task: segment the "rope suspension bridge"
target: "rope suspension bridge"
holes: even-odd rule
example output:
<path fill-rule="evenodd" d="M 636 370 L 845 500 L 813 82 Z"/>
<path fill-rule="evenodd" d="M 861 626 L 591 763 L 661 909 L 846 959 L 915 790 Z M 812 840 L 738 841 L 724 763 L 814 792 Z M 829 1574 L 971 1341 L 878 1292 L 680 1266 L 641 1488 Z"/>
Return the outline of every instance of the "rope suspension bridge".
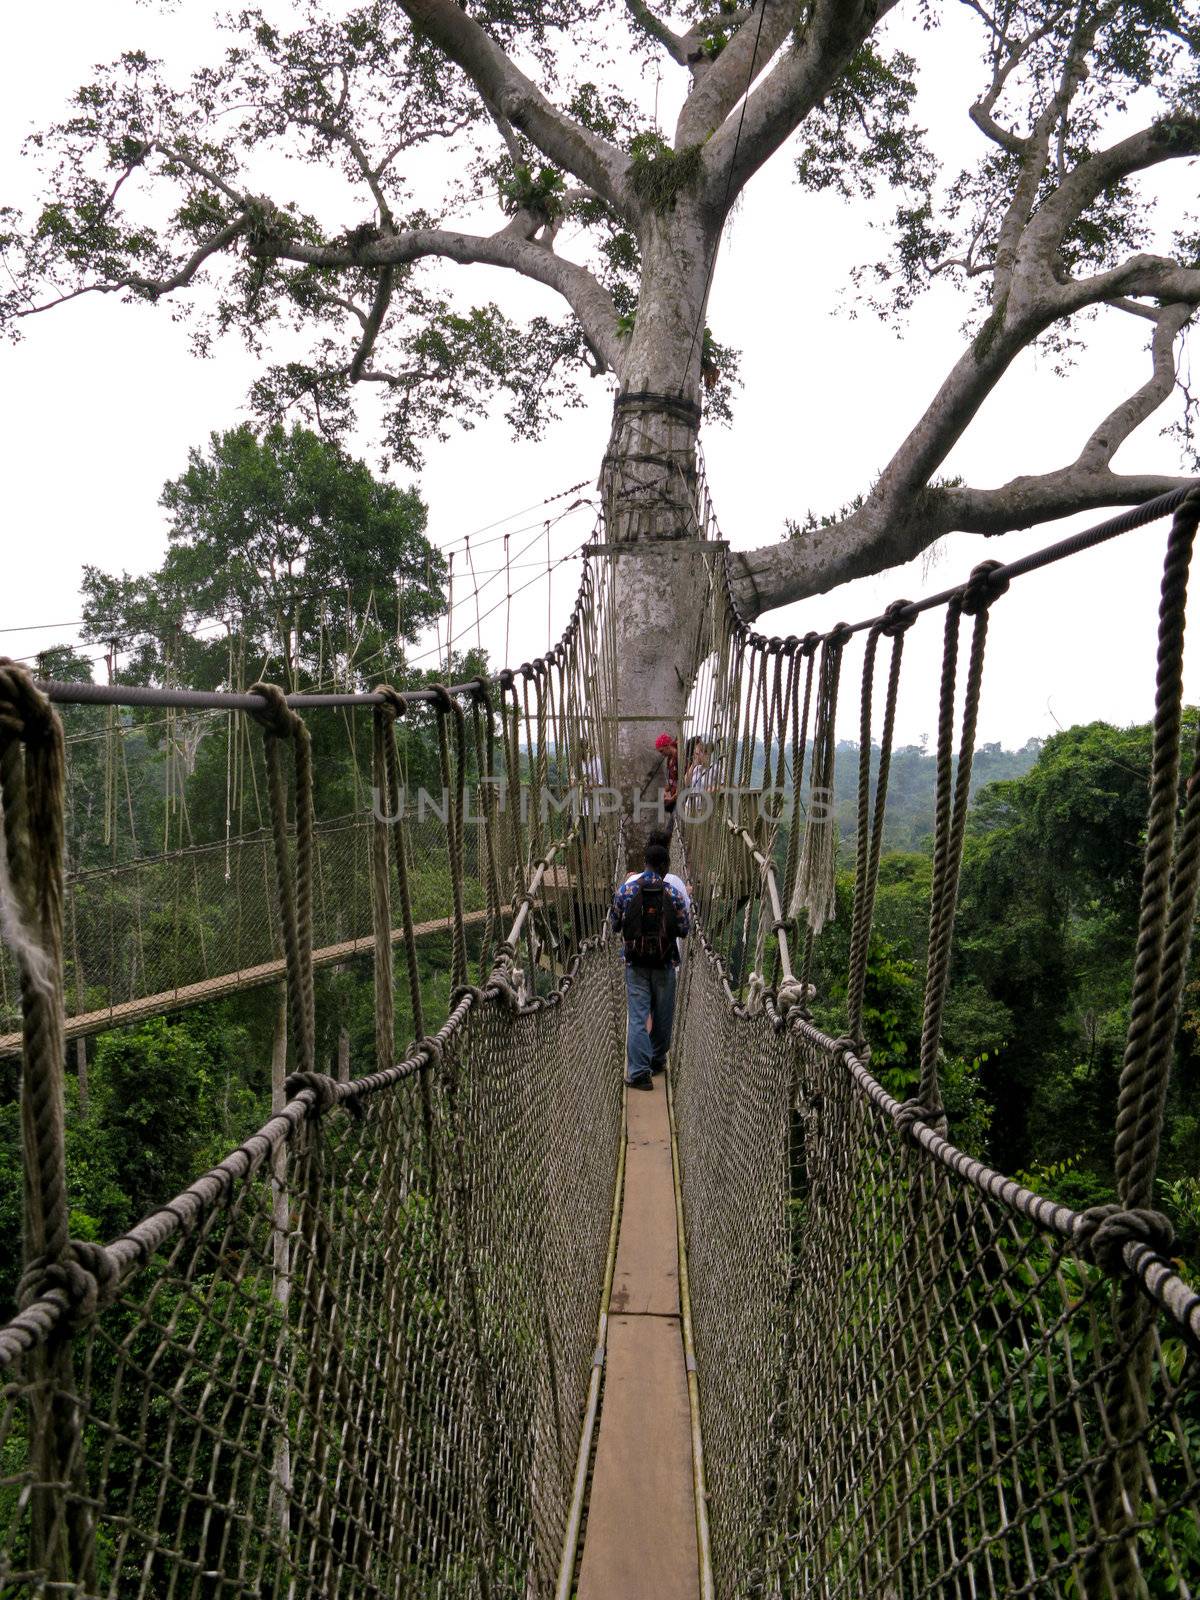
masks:
<path fill-rule="evenodd" d="M 681 798 L 674 845 L 693 888 L 697 928 L 681 978 L 667 1123 L 621 1099 L 624 993 L 605 911 L 624 867 L 625 831 L 594 795 L 572 808 L 563 794 L 612 768 L 617 704 L 612 560 L 588 558 L 566 634 L 546 656 L 486 681 L 406 692 L 286 696 L 275 686 L 217 695 L 35 682 L 16 665 L 0 666 L 0 780 L 5 842 L 5 930 L 20 1032 L 24 1239 L 18 1310 L 0 1333 L 0 1594 L 18 1596 L 530 1597 L 604 1594 L 605 1545 L 654 1565 L 621 1510 L 612 1443 L 631 1407 L 618 1382 L 618 1323 L 644 1320 L 675 1353 L 686 1446 L 677 1460 L 695 1538 L 673 1593 L 728 1597 L 1190 1596 L 1200 1592 L 1200 1303 L 1173 1263 L 1170 1224 L 1153 1206 L 1159 1137 L 1200 879 L 1200 751 L 1181 758 L 1183 615 L 1200 495 L 1192 488 L 1006 567 L 990 561 L 945 593 L 824 634 L 769 640 L 738 617 L 719 540 L 692 540 L 707 577 L 687 720 L 717 737 L 716 782 Z M 1143 896 L 1115 1138 L 1116 1203 L 1079 1212 L 1039 1196 L 955 1146 L 941 1097 L 940 1051 L 989 617 L 1010 585 L 1035 568 L 1167 515 Z M 292 1067 L 267 1122 L 218 1165 L 107 1245 L 73 1237 L 64 1148 L 64 1056 L 73 899 L 64 879 L 64 754 L 55 702 L 129 700 L 220 708 L 261 734 L 267 822 L 251 848 L 264 909 L 254 951 L 285 974 Z M 873 1075 L 864 1000 L 905 637 L 928 611 L 943 616 L 932 887 L 918 1092 L 899 1104 Z M 837 837 L 831 801 L 837 707 L 847 641 L 864 632 L 857 846 L 843 1033 L 834 1038 L 812 1020 L 814 950 L 833 909 Z M 343 1082 L 318 1070 L 314 967 L 331 945 L 365 940 L 375 957 L 375 1069 Z M 346 825 L 356 866 L 322 864 L 338 826 L 316 824 L 311 727 L 333 707 L 369 717 L 373 812 Z M 434 852 L 405 808 L 397 727 L 428 726 L 447 807 Z M 426 1018 L 416 947 L 431 908 L 448 934 L 453 993 L 441 1024 Z M 639 1298 L 622 1216 L 664 1231 L 673 1299 Z M 128 977 L 121 1002 L 170 1009 L 179 990 L 144 969 Z M 666 1151 L 677 1205 L 645 1205 L 655 1145 Z M 397 1041 L 396 946 L 415 1040 Z M 358 881 L 369 934 L 344 903 Z M 676 1504 L 644 1508 L 650 1535 Z"/>

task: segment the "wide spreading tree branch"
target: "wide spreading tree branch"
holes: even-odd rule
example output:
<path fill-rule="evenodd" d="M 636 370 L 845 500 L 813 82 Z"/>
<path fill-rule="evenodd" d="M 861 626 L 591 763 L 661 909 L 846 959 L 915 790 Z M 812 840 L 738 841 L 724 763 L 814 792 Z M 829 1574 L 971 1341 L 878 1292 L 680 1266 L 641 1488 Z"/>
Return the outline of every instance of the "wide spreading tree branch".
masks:
<path fill-rule="evenodd" d="M 383 325 L 390 303 L 394 284 L 395 268 L 390 266 L 381 271 L 370 311 L 362 321 L 363 335 L 348 368 L 349 381 L 355 382 L 359 380 L 374 348 Z M 356 315 L 360 315 L 356 307 Z"/>
<path fill-rule="evenodd" d="M 392 213 L 380 181 L 381 169 L 373 166 L 365 149 L 351 127 L 338 115 L 323 117 L 305 117 L 297 114 L 294 119 L 299 126 L 309 126 L 327 138 L 344 146 L 361 174 L 375 201 L 381 224 L 391 225 Z"/>
<path fill-rule="evenodd" d="M 776 608 L 831 590 L 853 579 L 871 576 L 913 560 L 936 539 L 954 531 L 993 535 L 1036 526 L 1078 512 L 1138 504 L 1192 482 L 1191 478 L 1154 474 L 1117 475 L 1105 470 L 1091 472 L 1074 465 L 1059 472 L 1013 479 L 996 489 L 931 488 L 887 522 L 869 505 L 845 519 L 754 551 L 729 553 L 735 598 L 748 621 Z"/>
<path fill-rule="evenodd" d="M 827 93 L 877 23 L 894 6 L 894 0 L 815 0 L 799 42 L 783 55 L 747 101 L 744 115 L 729 116 L 706 148 L 705 166 L 710 176 L 710 193 L 725 193 L 731 203 L 754 172 L 763 165 Z M 750 41 L 755 29 L 746 27 L 735 42 Z M 711 73 L 701 86 L 701 93 L 713 78 Z"/>
<path fill-rule="evenodd" d="M 284 239 L 253 247 L 256 254 L 329 269 L 389 268 L 436 256 L 460 264 L 492 265 L 512 270 L 556 290 L 568 302 L 594 351 L 608 369 L 621 374 L 625 346 L 618 330 L 619 313 L 607 291 L 588 270 L 553 253 L 546 244 L 524 236 L 522 219 L 518 218 L 494 235 L 475 235 L 439 229 L 411 229 L 357 243 L 318 245 Z"/>
<path fill-rule="evenodd" d="M 641 0 L 625 0 L 626 7 L 634 22 L 646 36 L 663 47 L 678 64 L 686 66 L 689 60 L 687 43 L 684 36 L 678 35 Z"/>
<path fill-rule="evenodd" d="M 1029 135 L 1021 141 L 1019 175 L 998 233 L 991 297 L 993 306 L 1001 306 L 1010 294 L 1018 257 L 1048 165 L 1051 141 L 1057 127 L 1060 131 L 1065 123 L 1071 102 L 1087 74 L 1086 59 L 1101 20 L 1098 11 L 1085 23 L 1078 25 L 1062 67 L 1056 91 L 1036 119 Z"/>
<path fill-rule="evenodd" d="M 401 7 L 412 21 L 465 72 L 485 101 L 493 104 L 517 129 L 526 134 L 550 161 L 574 174 L 581 182 L 596 190 L 620 210 L 624 203 L 624 177 L 630 162 L 628 155 L 554 107 L 529 78 L 525 76 L 501 48 L 454 0 L 400 0 Z"/>
<path fill-rule="evenodd" d="M 1169 258 L 1138 255 L 1106 273 L 1079 282 L 1048 279 L 1032 287 L 1018 308 L 1002 302 L 957 362 L 926 411 L 888 463 L 862 507 L 839 522 L 805 531 L 787 542 L 733 558 L 737 597 L 749 616 L 911 560 L 937 538 L 951 531 L 997 534 L 1035 525 L 1078 511 L 1138 503 L 1190 480 L 1157 474 L 1113 474 L 1110 464 L 1117 450 L 1170 396 L 1176 383 L 1174 344 L 1200 304 L 1200 269 L 1184 267 Z M 931 479 L 1011 363 L 1047 326 L 1076 310 L 1105 300 L 1154 322 L 1149 379 L 1111 411 L 1091 433 L 1073 463 L 1051 473 L 1018 477 L 994 490 L 930 485 Z M 1129 295 L 1154 295 L 1158 306 L 1141 305 Z"/>
<path fill-rule="evenodd" d="M 985 135 L 1008 152 L 1020 154 L 1028 145 L 1028 138 L 1000 125 L 994 118 L 995 108 L 1012 74 L 1031 49 L 1057 27 L 1069 9 L 1066 5 L 1056 8 L 1039 28 L 1019 40 L 1011 41 L 1003 33 L 995 19 L 978 6 L 971 6 L 983 19 L 992 32 L 995 43 L 993 53 L 993 77 L 987 91 L 969 110 L 970 117 Z"/>
<path fill-rule="evenodd" d="M 1083 279 L 1065 279 L 1054 285 L 1047 285 L 1039 297 L 1040 304 L 1057 317 L 1064 317 L 1096 304 L 1113 302 L 1129 296 L 1152 297 L 1164 303 L 1182 301 L 1194 304 L 1200 302 L 1200 269 L 1183 267 L 1173 258 L 1139 252 L 1109 270 Z"/>
<path fill-rule="evenodd" d="M 1190 304 L 1173 304 L 1160 307 L 1155 318 L 1155 330 L 1151 342 L 1152 374 L 1145 384 L 1115 407 L 1093 432 L 1084 446 L 1075 465 L 1090 471 L 1107 468 L 1120 445 L 1169 398 L 1174 389 L 1176 377 L 1175 342 L 1193 315 L 1196 307 Z"/>
<path fill-rule="evenodd" d="M 511 122 L 499 109 L 493 100 L 480 89 L 480 96 L 492 121 L 500 134 L 514 169 L 518 169 L 526 163 L 526 157 Z"/>
<path fill-rule="evenodd" d="M 30 305 L 14 313 L 18 319 L 36 315 L 85 295 L 94 293 L 105 294 L 130 290 L 156 300 L 189 284 L 206 261 L 225 250 L 250 228 L 250 218 L 243 215 L 233 219 L 201 244 L 180 268 L 164 278 L 154 278 L 139 274 L 125 274 L 108 281 L 85 284 L 42 303 Z"/>
<path fill-rule="evenodd" d="M 764 72 L 801 15 L 801 8 L 796 0 L 759 0 L 759 5 L 750 12 L 751 26 L 743 25 L 694 87 L 685 102 L 677 122 L 674 142 L 677 149 L 702 143 L 720 127 L 739 100 L 750 90 L 755 79 Z"/>
<path fill-rule="evenodd" d="M 625 0 L 626 7 L 636 26 L 651 40 L 661 45 L 678 64 L 687 67 L 695 81 L 712 71 L 715 60 L 723 59 L 724 53 L 714 57 L 706 48 L 706 42 L 716 33 L 733 35 L 756 13 L 752 5 L 719 14 L 695 25 L 682 34 L 677 34 L 641 0 Z"/>
<path fill-rule="evenodd" d="M 1021 243 L 1022 258 L 1045 267 L 1051 264 L 1067 232 L 1100 194 L 1128 177 L 1170 160 L 1200 155 L 1200 118 L 1189 114 L 1164 118 L 1080 162 L 1061 182 L 1029 222 Z"/>

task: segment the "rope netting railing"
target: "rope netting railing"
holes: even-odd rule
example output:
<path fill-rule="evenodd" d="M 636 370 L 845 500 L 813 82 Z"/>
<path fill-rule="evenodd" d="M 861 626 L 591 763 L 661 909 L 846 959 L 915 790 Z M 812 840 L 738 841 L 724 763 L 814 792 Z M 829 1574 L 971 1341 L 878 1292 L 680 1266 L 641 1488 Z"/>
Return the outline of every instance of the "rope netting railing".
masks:
<path fill-rule="evenodd" d="M 275 899 L 263 748 L 254 727 L 254 694 L 131 685 L 52 682 L 41 686 L 67 715 L 66 813 L 65 966 L 69 1038 L 272 981 L 282 954 Z M 288 703 L 314 717 L 314 936 L 317 965 L 336 964 L 373 941 L 372 817 L 383 805 L 374 767 L 372 719 L 385 701 L 375 693 L 293 693 Z M 451 886 L 447 861 L 448 794 L 436 737 L 437 705 L 432 689 L 402 691 L 396 742 L 396 809 L 403 811 L 415 927 L 420 935 L 445 933 L 450 925 Z M 509 724 L 516 719 L 514 780 L 523 783 L 541 761 L 545 793 L 559 808 L 582 778 L 562 725 L 580 710 L 562 703 L 563 662 L 557 662 L 558 685 L 540 668 L 538 704 L 525 705 L 520 683 L 509 694 Z M 468 781 L 462 883 L 472 940 L 495 938 L 485 894 L 489 865 L 479 856 L 482 758 L 471 729 L 467 744 Z M 11 954 L 0 945 L 0 1055 L 19 1050 L 19 977 Z M 495 830 L 495 880 L 505 897 L 520 893 L 531 862 L 512 859 L 513 837 L 507 823 Z M 491 735 L 496 771 L 487 775 L 503 800 L 509 781 L 507 746 L 496 728 Z"/>
<path fill-rule="evenodd" d="M 273 845 L 269 828 L 232 839 L 69 875 L 65 887 L 67 1037 L 134 1020 L 177 1005 L 213 999 L 282 977 L 279 917 L 273 878 Z M 328 965 L 373 947 L 371 811 L 317 823 L 314 841 L 313 939 L 317 965 Z M 447 826 L 439 796 L 432 793 L 418 816 L 415 795 L 405 824 L 410 856 L 414 922 L 420 935 L 451 931 Z M 19 978 L 14 955 L 0 949 L 0 1054 L 19 1051 Z M 472 930 L 486 922 L 485 871 L 479 857 L 479 828 L 469 827 L 464 832 L 464 907 Z"/>
<path fill-rule="evenodd" d="M 1179 492 L 1011 567 L 984 562 L 962 586 L 914 606 L 900 601 L 869 623 L 781 641 L 752 634 L 738 618 L 726 586 L 714 583 L 710 638 L 689 715 L 708 736 L 713 774 L 682 797 L 682 841 L 700 923 L 682 987 L 672 1074 L 680 1146 L 716 1583 L 721 1596 L 917 1597 L 922 1596 L 1187 1596 L 1200 1592 L 1200 1299 L 1176 1271 L 1170 1221 L 1152 1207 L 1163 1107 L 1191 941 L 1200 858 L 1200 753 L 1181 750 L 1183 613 L 1200 489 Z M 1116 1203 L 1080 1212 L 1041 1198 L 953 1145 L 941 1099 L 941 1045 L 989 611 L 1016 576 L 1173 511 L 1160 608 L 1153 757 L 1141 919 L 1115 1141 Z M 925 610 L 944 611 L 929 937 L 917 1095 L 901 1104 L 873 1077 L 864 995 L 905 632 Z M 857 842 L 842 1036 L 814 1025 L 814 943 L 833 912 L 837 841 L 832 792 L 834 725 L 845 646 L 864 631 Z M 880 645 L 887 653 L 880 747 L 871 779 Z M 964 677 L 958 661 L 964 622 L 971 629 Z"/>
<path fill-rule="evenodd" d="M 503 804 L 503 800 L 605 752 L 613 676 L 605 578 L 588 572 L 564 639 L 548 655 L 494 681 L 406 696 L 384 687 L 370 697 L 372 779 L 384 799 L 368 827 L 375 958 L 376 1070 L 343 1083 L 316 1070 L 313 950 L 319 931 L 320 829 L 314 824 L 311 719 L 275 687 L 258 685 L 245 709 L 261 726 L 275 919 L 286 977 L 289 1077 L 278 1074 L 272 1117 L 223 1162 L 106 1246 L 73 1237 L 63 1142 L 63 774 L 61 729 L 49 702 L 19 667 L 0 665 L 0 778 L 3 784 L 5 931 L 21 975 L 25 1231 L 18 1311 L 0 1331 L 0 1593 L 17 1596 L 521 1596 L 553 1592 L 570 1507 L 612 1227 L 620 1121 L 621 984 L 612 946 L 600 938 L 617 860 L 616 829 L 586 811 Z M 398 794 L 397 719 L 433 716 L 438 768 L 448 800 L 441 913 L 450 922 L 451 1010 L 436 1032 L 429 1027 L 414 951 L 422 882 Z M 490 922 L 476 982 L 466 930 L 473 888 Z M 418 1038 L 397 1048 L 397 964 Z"/>

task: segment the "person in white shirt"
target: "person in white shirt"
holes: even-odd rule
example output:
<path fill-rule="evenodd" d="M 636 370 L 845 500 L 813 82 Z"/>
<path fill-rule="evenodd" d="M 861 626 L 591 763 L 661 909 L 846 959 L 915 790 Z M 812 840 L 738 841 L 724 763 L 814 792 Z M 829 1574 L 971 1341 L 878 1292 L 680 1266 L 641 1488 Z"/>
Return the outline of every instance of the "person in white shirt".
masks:
<path fill-rule="evenodd" d="M 691 893 L 683 879 L 673 872 L 667 872 L 664 876 L 664 882 L 677 891 L 682 898 L 690 921 L 691 911 Z M 669 849 L 671 837 L 669 832 L 655 830 L 648 834 L 646 842 L 647 846 L 660 846 Z M 681 938 L 677 941 L 681 961 L 685 951 L 685 941 Z M 639 874 L 630 872 L 625 879 L 626 884 Z"/>
<path fill-rule="evenodd" d="M 717 775 L 713 755 L 713 747 L 707 744 L 699 736 L 690 740 L 683 790 L 683 802 L 685 815 L 698 816 L 702 815 L 702 805 L 698 797 L 703 793 L 711 790 L 715 787 Z M 711 801 L 707 808 L 711 811 Z"/>

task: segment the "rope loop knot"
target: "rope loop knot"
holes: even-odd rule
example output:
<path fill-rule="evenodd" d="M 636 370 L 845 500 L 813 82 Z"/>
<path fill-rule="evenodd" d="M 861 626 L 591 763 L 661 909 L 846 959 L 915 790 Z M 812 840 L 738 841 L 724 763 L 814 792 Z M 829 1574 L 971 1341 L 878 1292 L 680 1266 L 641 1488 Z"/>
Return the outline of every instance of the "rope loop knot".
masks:
<path fill-rule="evenodd" d="M 1145 1244 L 1164 1259 L 1169 1259 L 1175 1242 L 1175 1233 L 1171 1221 L 1161 1212 L 1145 1208 L 1124 1209 L 1111 1203 L 1090 1207 L 1080 1214 L 1076 1222 L 1075 1251 L 1082 1259 L 1098 1266 L 1110 1276 L 1116 1276 L 1125 1269 L 1123 1253 L 1126 1243 Z"/>
<path fill-rule="evenodd" d="M 897 599 L 889 604 L 883 613 L 879 630 L 884 637 L 895 639 L 909 630 L 917 621 L 917 614 L 912 608 L 912 602 L 905 599 Z"/>
<path fill-rule="evenodd" d="M 942 1134 L 946 1126 L 945 1110 L 940 1106 L 925 1106 L 919 1099 L 913 1098 L 900 1103 L 894 1117 L 896 1127 L 902 1138 L 910 1142 L 915 1142 L 915 1124 L 919 1122 L 927 1125 Z"/>
<path fill-rule="evenodd" d="M 302 719 L 288 704 L 283 690 L 276 684 L 259 681 L 250 686 L 249 692 L 262 700 L 262 706 L 254 708 L 251 714 L 269 735 L 281 739 L 294 737 L 303 726 Z"/>
<path fill-rule="evenodd" d="M 439 714 L 450 714 L 455 707 L 447 685 L 440 683 L 436 683 L 428 686 L 433 697 L 433 703 L 436 710 Z"/>
<path fill-rule="evenodd" d="M 849 624 L 844 621 L 840 621 L 831 629 L 826 637 L 829 646 L 840 648 L 852 637 L 853 630 Z"/>
<path fill-rule="evenodd" d="M 869 1042 L 862 1038 L 849 1035 L 839 1037 L 833 1041 L 835 1046 L 840 1052 L 852 1055 L 857 1063 L 865 1068 L 869 1068 L 872 1054 Z"/>
<path fill-rule="evenodd" d="M 411 1052 L 413 1056 L 422 1059 L 428 1068 L 437 1068 L 442 1065 L 444 1056 L 442 1040 L 432 1035 L 415 1042 Z"/>
<path fill-rule="evenodd" d="M 815 993 L 815 985 L 806 984 L 796 977 L 792 977 L 780 984 L 775 995 L 775 1005 L 782 1018 L 786 1019 L 793 1008 L 799 1008 L 799 1014 L 807 1016 L 806 1003 Z"/>
<path fill-rule="evenodd" d="M 811 630 L 804 635 L 799 647 L 801 656 L 808 659 L 814 656 L 821 643 L 822 636 L 815 630 Z"/>
<path fill-rule="evenodd" d="M 465 983 L 452 989 L 449 999 L 449 1007 L 451 1014 L 464 1001 L 470 996 L 477 1009 L 482 1005 L 484 998 L 484 990 L 478 986 Z"/>
<path fill-rule="evenodd" d="M 519 1009 L 520 997 L 510 964 L 500 962 L 494 968 L 484 989 L 484 995 L 495 996 L 507 1010 L 514 1012 Z"/>
<path fill-rule="evenodd" d="M 1005 593 L 1010 585 L 1008 579 L 998 575 L 1004 563 L 994 560 L 988 560 L 978 564 L 972 571 L 966 584 L 961 591 L 960 608 L 965 615 L 974 616 L 987 609 L 993 601 Z"/>
<path fill-rule="evenodd" d="M 323 1115 L 336 1107 L 339 1102 L 338 1085 L 335 1079 L 328 1075 L 319 1072 L 299 1071 L 291 1074 L 285 1079 L 284 1090 L 287 1098 L 292 1099 L 305 1090 L 311 1091 L 316 1097 L 316 1109 L 319 1115 Z"/>
<path fill-rule="evenodd" d="M 394 721 L 406 714 L 408 704 L 402 693 L 389 683 L 381 683 L 376 686 L 375 693 L 381 697 L 382 704 L 379 709 Z"/>
<path fill-rule="evenodd" d="M 18 1303 L 22 1311 L 54 1290 L 62 1291 L 69 1304 L 68 1319 L 61 1329 L 74 1331 L 87 1324 L 98 1312 L 115 1299 L 119 1281 L 117 1267 L 105 1246 L 94 1241 L 69 1239 L 63 1259 L 55 1261 L 43 1256 L 32 1259 L 21 1276 L 18 1286 Z"/>

